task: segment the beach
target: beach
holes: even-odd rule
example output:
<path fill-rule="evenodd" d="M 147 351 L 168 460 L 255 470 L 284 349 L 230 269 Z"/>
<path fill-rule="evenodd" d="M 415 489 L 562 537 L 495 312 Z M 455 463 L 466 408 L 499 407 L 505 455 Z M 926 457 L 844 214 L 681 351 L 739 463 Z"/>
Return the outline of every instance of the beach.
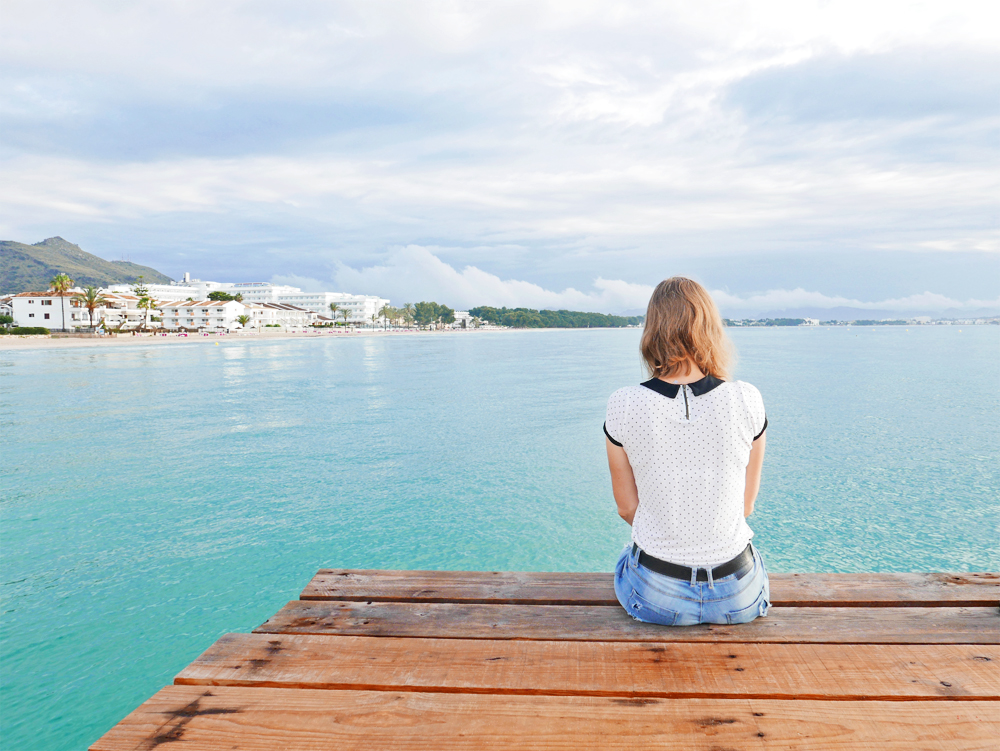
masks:
<path fill-rule="evenodd" d="M 365 337 L 406 336 L 454 334 L 456 335 L 502 331 L 507 329 L 492 328 L 488 329 L 445 329 L 434 331 L 425 331 L 414 329 L 399 329 L 383 330 L 361 329 L 349 332 L 320 332 L 240 334 L 209 334 L 193 333 L 186 336 L 173 333 L 165 334 L 122 335 L 116 336 L 29 336 L 10 335 L 0 337 L 0 350 L 99 348 L 138 345 L 163 345 L 201 343 L 208 344 L 230 342 L 269 342 L 285 340 L 313 340 L 346 339 Z"/>

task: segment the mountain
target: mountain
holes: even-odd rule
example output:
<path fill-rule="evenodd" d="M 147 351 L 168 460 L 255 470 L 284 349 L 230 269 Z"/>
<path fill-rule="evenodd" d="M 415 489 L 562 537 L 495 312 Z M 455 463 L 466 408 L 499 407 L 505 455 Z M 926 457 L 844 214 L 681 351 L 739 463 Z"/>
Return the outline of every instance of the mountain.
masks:
<path fill-rule="evenodd" d="M 32 245 L 11 241 L 0 241 L 0 294 L 14 294 L 27 291 L 43 291 L 48 289 L 50 280 L 58 273 L 66 273 L 77 286 L 85 287 L 91 285 L 100 287 L 118 283 L 132 283 L 142 274 L 145 283 L 169 283 L 169 277 L 149 267 L 122 261 L 107 261 L 85 251 L 60 237 L 54 237 Z"/>

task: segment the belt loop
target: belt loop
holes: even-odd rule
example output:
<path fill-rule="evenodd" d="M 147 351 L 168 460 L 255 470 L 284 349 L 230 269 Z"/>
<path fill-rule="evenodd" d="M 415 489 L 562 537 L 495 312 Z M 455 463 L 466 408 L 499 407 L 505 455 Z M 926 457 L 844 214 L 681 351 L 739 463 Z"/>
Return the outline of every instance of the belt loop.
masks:
<path fill-rule="evenodd" d="M 691 575 L 690 586 L 695 587 L 697 583 L 698 567 L 691 567 Z"/>
<path fill-rule="evenodd" d="M 706 569 L 708 580 L 708 586 L 710 590 L 714 590 L 714 584 L 713 571 L 712 567 L 706 567 Z"/>

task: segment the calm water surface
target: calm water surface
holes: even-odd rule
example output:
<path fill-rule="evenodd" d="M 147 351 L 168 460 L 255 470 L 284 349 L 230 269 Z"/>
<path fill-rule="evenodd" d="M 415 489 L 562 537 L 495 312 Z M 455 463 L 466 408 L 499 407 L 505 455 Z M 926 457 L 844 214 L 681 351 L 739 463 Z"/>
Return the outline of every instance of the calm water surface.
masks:
<path fill-rule="evenodd" d="M 297 594 L 319 567 L 610 571 L 629 530 L 614 512 L 601 429 L 606 399 L 615 388 L 641 380 L 637 330 L 505 332 L 339 340 L 202 343 L 36 351 L 0 351 L 2 399 L 2 503 L 0 507 L 3 747 L 13 749 L 77 749 L 86 747 L 227 631 L 250 631 Z M 732 330 L 741 357 L 737 376 L 760 387 L 770 422 L 763 486 L 751 524 L 772 571 L 997 571 L 1000 518 L 1000 326 Z"/>

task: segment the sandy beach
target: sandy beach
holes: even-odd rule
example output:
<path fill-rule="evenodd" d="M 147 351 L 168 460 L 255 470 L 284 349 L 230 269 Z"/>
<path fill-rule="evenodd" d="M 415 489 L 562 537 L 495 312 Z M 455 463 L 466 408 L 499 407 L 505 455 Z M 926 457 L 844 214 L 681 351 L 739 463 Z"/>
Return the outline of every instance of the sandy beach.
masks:
<path fill-rule="evenodd" d="M 445 329 L 437 331 L 420 331 L 412 329 L 380 330 L 363 329 L 350 332 L 322 332 L 259 334 L 192 334 L 185 336 L 174 334 L 152 334 L 133 336 L 129 335 L 94 337 L 0 336 L 0 351 L 11 350 L 108 347 L 146 345 L 161 345 L 203 343 L 208 344 L 235 342 L 267 342 L 286 339 L 307 340 L 384 336 L 460 335 L 488 331 L 500 331 L 504 329 Z"/>

